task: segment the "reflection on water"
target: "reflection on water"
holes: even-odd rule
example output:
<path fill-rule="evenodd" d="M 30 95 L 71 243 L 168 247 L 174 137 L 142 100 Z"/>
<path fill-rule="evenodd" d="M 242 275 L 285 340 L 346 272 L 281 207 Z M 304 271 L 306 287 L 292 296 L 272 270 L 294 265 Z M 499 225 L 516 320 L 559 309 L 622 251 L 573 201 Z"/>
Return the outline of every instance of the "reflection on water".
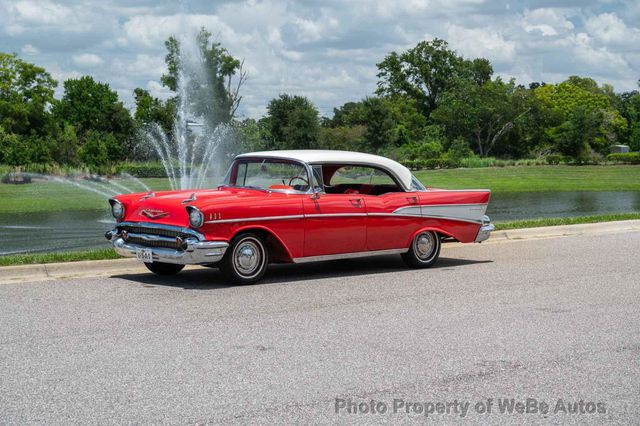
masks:
<path fill-rule="evenodd" d="M 493 221 L 505 221 L 527 219 L 561 217 L 571 217 L 589 215 L 596 215 L 616 213 L 640 212 L 640 192 L 623 192 L 619 191 L 599 192 L 585 192 L 534 192 L 504 193 L 492 194 L 487 213 Z"/>
<path fill-rule="evenodd" d="M 52 251 L 67 251 L 108 247 L 103 233 L 113 228 L 114 222 L 108 210 L 47 212 L 22 214 L 0 214 L 0 255 L 16 253 Z M 640 192 L 611 192 L 540 192 L 518 193 L 500 193 L 492 195 L 487 213 L 493 221 L 502 221 L 554 217 L 565 217 L 614 213 L 640 212 Z"/>
<path fill-rule="evenodd" d="M 81 249 L 107 247 L 104 233 L 113 228 L 115 222 L 108 210 L 102 209 L 101 210 L 48 212 L 8 214 L 0 214 L 0 255 L 31 252 L 56 251 L 76 251 Z"/>

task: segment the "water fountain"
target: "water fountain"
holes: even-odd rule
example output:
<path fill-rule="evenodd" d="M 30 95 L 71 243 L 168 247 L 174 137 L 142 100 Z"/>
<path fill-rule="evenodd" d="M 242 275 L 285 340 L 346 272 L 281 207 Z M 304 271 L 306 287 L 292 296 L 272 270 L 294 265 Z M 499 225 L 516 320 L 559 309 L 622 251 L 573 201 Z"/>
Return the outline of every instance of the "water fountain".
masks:
<path fill-rule="evenodd" d="M 215 115 L 213 78 L 207 69 L 196 35 L 189 37 L 182 37 L 180 41 L 180 64 L 177 89 L 177 111 L 171 132 L 167 133 L 157 124 L 150 124 L 142 134 L 141 144 L 149 148 L 162 163 L 171 189 L 195 189 L 213 185 L 213 179 L 221 174 L 223 164 L 228 158 L 234 137 L 232 128 Z M 27 214 L 23 212 L 0 214 L 0 255 L 47 250 L 69 250 L 103 246 L 102 233 L 111 228 L 113 220 L 109 214 L 105 200 L 104 209 L 80 211 L 56 210 Z M 124 193 L 147 192 L 151 189 L 138 178 L 124 173 L 113 178 L 106 178 L 85 173 L 65 177 L 41 175 L 31 173 L 11 177 L 13 183 L 26 183 L 39 180 L 69 186 L 107 198 Z M 65 200 L 61 198 L 60 203 L 64 204 Z"/>
<path fill-rule="evenodd" d="M 207 104 L 203 106 L 203 101 L 212 100 L 215 95 L 213 88 L 214 80 L 206 66 L 201 48 L 196 36 L 182 37 L 180 41 L 180 57 L 177 84 L 177 113 L 173 124 L 172 135 L 167 134 L 158 124 L 151 124 L 144 130 L 143 141 L 151 146 L 162 163 L 172 189 L 197 189 L 205 186 L 214 171 L 219 174 L 224 154 L 223 152 L 233 138 L 232 128 L 217 117 L 214 108 Z"/>

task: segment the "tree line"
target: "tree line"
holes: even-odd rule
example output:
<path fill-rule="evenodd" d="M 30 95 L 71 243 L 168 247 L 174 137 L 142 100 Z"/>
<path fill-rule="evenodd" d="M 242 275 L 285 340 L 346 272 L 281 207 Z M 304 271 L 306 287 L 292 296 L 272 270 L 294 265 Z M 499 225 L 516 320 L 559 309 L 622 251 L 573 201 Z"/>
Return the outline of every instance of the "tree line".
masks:
<path fill-rule="evenodd" d="M 322 117 L 311 101 L 303 96 L 283 94 L 269 101 L 264 117 L 240 119 L 235 115 L 242 100 L 241 89 L 247 77 L 240 62 L 218 43 L 211 41 L 211 34 L 202 28 L 197 42 L 210 76 L 206 84 L 188 88 L 194 105 L 209 124 L 227 123 L 236 129 L 235 151 L 290 149 L 338 149 L 376 153 L 400 160 L 409 165 L 439 164 L 445 167 L 462 158 L 490 156 L 507 159 L 536 158 L 561 158 L 578 163 L 597 161 L 608 153 L 612 144 L 627 144 L 634 150 L 640 150 L 640 93 L 636 90 L 618 94 L 609 84 L 600 85 L 591 78 L 571 76 L 561 83 L 532 82 L 527 86 L 495 76 L 491 62 L 483 58 L 466 59 L 439 39 L 421 42 L 404 52 L 390 52 L 377 65 L 377 91 L 369 97 L 333 108 L 333 117 Z M 140 132 L 151 125 L 158 125 L 171 136 L 179 100 L 177 83 L 181 70 L 179 41 L 171 36 L 165 43 L 167 70 L 160 82 L 176 94 L 167 100 L 157 99 L 141 87 L 134 90 L 135 109 L 131 111 L 125 107 L 114 90 L 90 76 L 68 79 L 62 83 L 63 93 L 59 100 L 53 95 L 58 84 L 44 68 L 24 61 L 15 54 L 0 53 L 0 163 L 18 166 L 34 163 L 97 167 L 128 161 L 153 160 L 153 153 L 139 147 Z"/>

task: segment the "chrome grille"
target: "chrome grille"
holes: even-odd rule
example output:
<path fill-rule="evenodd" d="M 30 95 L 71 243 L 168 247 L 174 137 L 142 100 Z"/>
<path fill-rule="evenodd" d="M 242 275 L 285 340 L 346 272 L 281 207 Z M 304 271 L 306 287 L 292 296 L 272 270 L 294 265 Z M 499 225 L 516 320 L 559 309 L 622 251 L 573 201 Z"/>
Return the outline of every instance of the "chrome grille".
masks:
<path fill-rule="evenodd" d="M 127 239 L 126 238 L 127 243 L 131 243 L 140 245 L 148 247 L 156 247 L 177 249 L 180 248 L 176 240 L 171 241 L 161 240 L 150 240 L 137 236 L 133 235 L 129 235 Z"/>
<path fill-rule="evenodd" d="M 182 237 L 186 237 L 190 235 L 177 230 L 161 228 L 155 228 L 136 226 L 123 226 L 118 228 L 121 230 L 125 230 L 130 233 L 143 234 L 155 235 L 175 238 L 179 236 Z"/>
<path fill-rule="evenodd" d="M 148 247 L 156 247 L 177 249 L 181 248 L 178 239 L 183 240 L 203 240 L 202 235 L 191 229 L 172 226 L 149 223 L 124 222 L 117 225 L 118 235 L 124 232 L 126 236 L 125 240 L 130 243 Z"/>

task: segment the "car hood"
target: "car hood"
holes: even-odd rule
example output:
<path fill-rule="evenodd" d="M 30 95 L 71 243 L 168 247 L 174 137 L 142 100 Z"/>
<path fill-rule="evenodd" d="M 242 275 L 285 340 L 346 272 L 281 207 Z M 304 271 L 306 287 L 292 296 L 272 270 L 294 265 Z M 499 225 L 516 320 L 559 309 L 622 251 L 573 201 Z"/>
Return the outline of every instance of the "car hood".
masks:
<path fill-rule="evenodd" d="M 209 208 L 215 206 L 216 208 L 237 203 L 250 205 L 262 198 L 268 197 L 272 194 L 267 191 L 242 188 L 223 188 L 219 189 L 164 191 L 154 192 L 152 196 L 148 193 L 127 194 L 114 197 L 125 205 L 125 214 L 124 221 L 158 223 L 177 226 L 188 226 L 187 206 L 195 206 L 204 212 Z"/>

